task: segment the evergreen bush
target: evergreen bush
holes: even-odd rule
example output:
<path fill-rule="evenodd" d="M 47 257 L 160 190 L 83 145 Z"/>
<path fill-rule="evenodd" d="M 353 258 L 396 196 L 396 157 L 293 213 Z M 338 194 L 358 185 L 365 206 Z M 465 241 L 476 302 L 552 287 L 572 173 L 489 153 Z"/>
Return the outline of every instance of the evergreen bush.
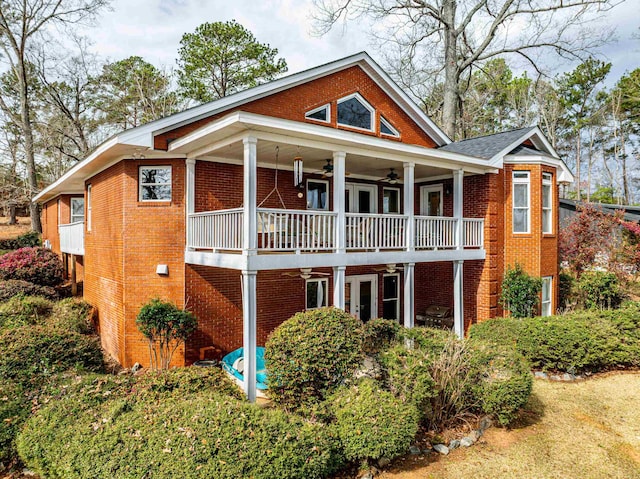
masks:
<path fill-rule="evenodd" d="M 371 320 L 364 324 L 363 329 L 363 350 L 368 354 L 376 354 L 389 347 L 392 343 L 396 341 L 399 333 L 402 328 L 397 321 L 377 318 Z"/>
<path fill-rule="evenodd" d="M 624 292 L 617 276 L 613 273 L 597 271 L 590 271 L 582 274 L 577 282 L 577 286 L 579 290 L 584 307 L 588 309 L 599 308 L 618 308 L 624 299 Z"/>
<path fill-rule="evenodd" d="M 521 318 L 532 317 L 536 315 L 540 297 L 539 297 L 542 287 L 542 280 L 531 276 L 525 272 L 520 264 L 516 264 L 514 268 L 507 268 L 502 282 L 500 302 L 509 311 L 512 317 L 517 318 Z"/>
<path fill-rule="evenodd" d="M 63 282 L 64 278 L 63 273 L 63 265 L 61 260 L 55 253 L 48 249 L 40 247 L 25 247 L 6 254 L 0 257 L 0 279 L 5 280 L 21 280 L 30 282 L 42 286 L 56 286 Z"/>
<path fill-rule="evenodd" d="M 406 453 L 418 430 L 419 416 L 414 404 L 401 402 L 389 392 L 384 390 L 373 380 L 367 378 L 356 385 L 339 389 L 329 400 L 336 419 L 335 427 L 345 456 L 348 460 L 355 461 L 377 460 L 383 457 L 391 459 Z"/>
<path fill-rule="evenodd" d="M 288 407 L 297 408 L 305 404 L 320 402 L 347 379 L 351 377 L 363 360 L 361 323 L 355 318 L 342 310 L 335 308 L 320 308 L 296 314 L 276 328 L 267 341 L 265 355 L 266 367 L 269 372 L 269 395 L 275 402 Z"/>
<path fill-rule="evenodd" d="M 0 281 L 0 303 L 8 300 L 15 296 L 39 296 L 51 300 L 56 300 L 59 296 L 57 291 L 53 287 L 37 285 L 28 281 L 18 280 L 8 280 L 4 281 Z"/>

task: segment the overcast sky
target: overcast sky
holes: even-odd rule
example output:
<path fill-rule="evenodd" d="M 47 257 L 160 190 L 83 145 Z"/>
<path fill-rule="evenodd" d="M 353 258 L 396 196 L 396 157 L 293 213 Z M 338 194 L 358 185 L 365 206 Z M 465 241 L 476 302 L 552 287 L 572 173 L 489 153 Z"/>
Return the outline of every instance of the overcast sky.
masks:
<path fill-rule="evenodd" d="M 311 35 L 311 0 L 113 0 L 113 11 L 102 14 L 97 25 L 86 32 L 93 42 L 92 48 L 99 54 L 112 60 L 119 60 L 136 54 L 156 65 L 174 66 L 182 33 L 194 31 L 197 26 L 204 22 L 225 21 L 234 19 L 251 31 L 259 41 L 277 48 L 281 57 L 286 58 L 290 74 L 364 50 L 377 59 L 376 51 L 370 47 L 366 32 L 366 26 L 351 24 L 344 30 L 339 27 L 320 39 Z M 640 34 L 640 0 L 626 0 L 606 16 L 605 20 L 614 27 L 619 41 L 603 49 L 603 58 L 613 63 L 610 81 L 615 82 L 625 71 L 640 67 L 640 40 L 632 38 L 632 34 Z"/>

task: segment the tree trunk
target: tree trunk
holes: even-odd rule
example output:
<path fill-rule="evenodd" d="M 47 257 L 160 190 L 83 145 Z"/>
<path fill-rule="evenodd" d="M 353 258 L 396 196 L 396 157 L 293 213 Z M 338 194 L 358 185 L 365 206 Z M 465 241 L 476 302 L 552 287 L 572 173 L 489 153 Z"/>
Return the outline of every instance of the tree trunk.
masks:
<path fill-rule="evenodd" d="M 458 98 L 458 76 L 457 39 L 455 31 L 455 22 L 456 0 L 445 0 L 442 9 L 444 36 L 444 57 L 445 63 L 444 67 L 445 73 L 443 101 L 442 116 L 442 127 L 444 131 L 451 139 L 455 140 L 456 130 L 456 118 Z"/>
<path fill-rule="evenodd" d="M 17 224 L 16 213 L 16 205 L 14 204 L 10 204 L 9 207 L 9 220 L 8 225 L 13 225 Z"/>
<path fill-rule="evenodd" d="M 580 169 L 581 157 L 581 129 L 578 129 L 576 141 L 576 200 L 579 201 L 581 200 L 581 173 Z"/>
<path fill-rule="evenodd" d="M 624 204 L 629 206 L 630 202 L 630 197 L 628 176 L 627 169 L 627 157 L 625 143 L 625 136 L 621 126 L 620 132 L 621 155 L 620 155 L 622 167 L 623 194 L 624 198 Z"/>

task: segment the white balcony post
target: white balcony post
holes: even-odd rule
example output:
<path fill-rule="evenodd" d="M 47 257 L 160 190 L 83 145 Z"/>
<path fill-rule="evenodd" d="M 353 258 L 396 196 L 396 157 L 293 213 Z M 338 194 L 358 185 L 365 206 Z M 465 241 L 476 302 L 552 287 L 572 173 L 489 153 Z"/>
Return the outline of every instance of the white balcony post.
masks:
<path fill-rule="evenodd" d="M 404 299 L 404 326 L 407 328 L 414 328 L 415 310 L 415 263 L 404 263 L 404 289 L 403 293 Z"/>
<path fill-rule="evenodd" d="M 346 266 L 339 266 L 333 268 L 334 279 L 333 284 L 333 303 L 334 307 L 339 308 L 344 310 L 345 306 L 345 288 Z"/>
<path fill-rule="evenodd" d="M 336 214 L 335 235 L 335 249 L 337 253 L 344 253 L 346 242 L 346 224 L 345 201 L 346 188 L 345 179 L 345 163 L 346 153 L 338 151 L 333 153 L 333 210 Z"/>
<path fill-rule="evenodd" d="M 464 171 L 461 169 L 453 171 L 453 215 L 456 220 L 455 244 L 457 249 L 463 249 L 463 187 Z"/>
<path fill-rule="evenodd" d="M 463 300 L 464 296 L 463 291 L 463 261 L 457 260 L 453 262 L 454 290 L 454 331 L 457 336 L 462 339 L 464 336 L 464 317 Z"/>
<path fill-rule="evenodd" d="M 192 246 L 193 242 L 192 225 L 189 216 L 195 212 L 195 173 L 196 159 L 189 158 L 184 162 L 186 163 L 185 184 L 186 210 L 187 216 L 186 239 L 186 250 L 193 250 Z"/>
<path fill-rule="evenodd" d="M 406 217 L 405 236 L 405 242 L 407 251 L 414 251 L 415 247 L 415 241 L 414 202 L 415 178 L 415 164 L 411 162 L 407 162 L 403 164 L 404 169 L 403 186 L 403 206 L 404 216 Z"/>
<path fill-rule="evenodd" d="M 244 254 L 249 255 L 255 255 L 257 248 L 257 147 L 257 139 L 249 136 L 243 139 L 244 148 L 243 165 L 244 179 L 243 186 L 243 246 Z"/>
<path fill-rule="evenodd" d="M 247 397 L 250 402 L 255 402 L 256 398 L 256 367 L 257 363 L 256 352 L 257 342 L 256 338 L 257 294 L 257 271 L 242 271 L 242 294 L 243 316 L 243 327 L 244 375 L 244 391 Z"/>

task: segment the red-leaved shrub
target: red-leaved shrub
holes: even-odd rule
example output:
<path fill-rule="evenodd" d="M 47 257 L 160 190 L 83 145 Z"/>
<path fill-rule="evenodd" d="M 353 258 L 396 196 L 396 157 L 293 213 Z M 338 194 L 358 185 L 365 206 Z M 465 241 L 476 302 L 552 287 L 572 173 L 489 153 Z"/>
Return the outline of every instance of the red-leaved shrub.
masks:
<path fill-rule="evenodd" d="M 55 253 L 48 249 L 40 247 L 26 247 L 6 254 L 0 258 L 0 279 L 7 280 L 22 280 L 45 286 L 55 286 L 63 282 L 63 265 L 61 260 Z"/>

